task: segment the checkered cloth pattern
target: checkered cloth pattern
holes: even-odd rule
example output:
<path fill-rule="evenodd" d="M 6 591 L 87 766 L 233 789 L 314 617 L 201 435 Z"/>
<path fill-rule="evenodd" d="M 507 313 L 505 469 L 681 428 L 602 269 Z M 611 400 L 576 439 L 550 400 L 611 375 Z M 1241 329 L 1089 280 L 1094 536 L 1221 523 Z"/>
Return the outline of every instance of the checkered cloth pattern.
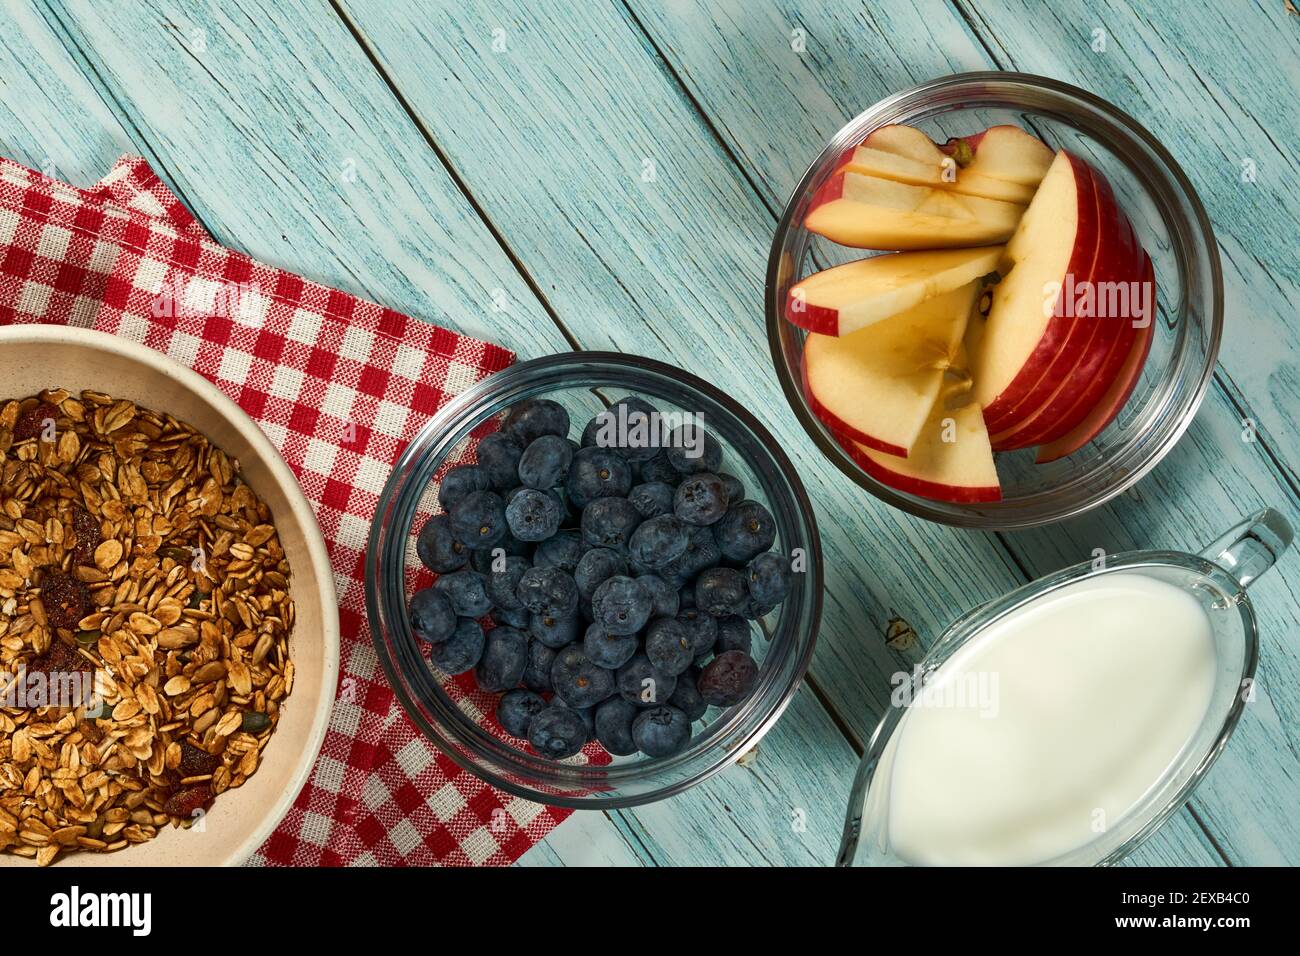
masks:
<path fill-rule="evenodd" d="M 377 498 L 400 451 L 447 399 L 514 360 L 511 353 L 303 279 L 218 245 L 140 157 L 123 157 L 95 187 L 81 190 L 0 158 L 0 323 L 43 322 L 91 327 L 142 342 L 206 376 L 257 421 L 285 458 L 315 509 L 334 569 L 343 640 L 340 685 L 328 733 L 311 778 L 286 819 L 250 862 L 265 865 L 510 864 L 568 814 L 494 791 L 434 749 L 411 725 L 384 678 L 371 643 L 364 607 L 363 551 Z M 447 686 L 458 700 L 476 692 L 462 679 Z"/>

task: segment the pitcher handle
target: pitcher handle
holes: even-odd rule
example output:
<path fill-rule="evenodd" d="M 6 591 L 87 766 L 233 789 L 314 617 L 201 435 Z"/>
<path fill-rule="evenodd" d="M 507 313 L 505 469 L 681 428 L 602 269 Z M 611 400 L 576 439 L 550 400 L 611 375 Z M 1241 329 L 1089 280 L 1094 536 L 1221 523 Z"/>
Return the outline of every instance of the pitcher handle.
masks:
<path fill-rule="evenodd" d="M 1220 566 L 1234 576 L 1243 588 L 1247 587 L 1271 567 L 1292 542 L 1293 532 L 1289 522 L 1273 508 L 1265 508 L 1247 517 L 1204 549 L 1199 556 Z"/>

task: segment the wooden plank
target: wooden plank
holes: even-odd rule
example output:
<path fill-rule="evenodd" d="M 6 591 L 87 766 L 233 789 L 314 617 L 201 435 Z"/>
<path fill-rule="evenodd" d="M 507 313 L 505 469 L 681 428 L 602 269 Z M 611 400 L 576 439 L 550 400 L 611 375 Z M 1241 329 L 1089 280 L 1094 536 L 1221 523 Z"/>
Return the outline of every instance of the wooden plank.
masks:
<path fill-rule="evenodd" d="M 516 865 L 524 867 L 585 866 L 646 866 L 646 862 L 635 852 L 613 819 L 605 813 L 593 811 L 577 811 L 544 841 L 536 845 L 520 858 Z"/>
<path fill-rule="evenodd" d="M 566 347 L 565 340 L 522 277 L 331 10 L 312 10 L 310 28 L 276 6 L 206 8 L 185 20 L 164 4 L 141 3 L 101 7 L 51 4 L 0 38 L 0 48 L 17 69 L 5 71 L 9 139 L 32 144 L 20 156 L 38 162 L 48 143 L 57 144 L 56 164 L 80 183 L 100 177 L 123 151 L 142 152 L 219 240 L 263 260 L 462 332 L 507 343 L 527 357 Z"/>
<path fill-rule="evenodd" d="M 887 34 L 898 39 L 905 62 L 917 64 L 915 77 L 897 76 L 889 56 L 863 55 L 862 46 L 837 42 L 860 23 L 861 6 L 834 4 L 802 9 L 797 20 L 771 11 L 770 4 L 675 4 L 667 9 L 643 3 L 635 14 L 743 165 L 771 208 L 778 208 L 823 140 L 846 119 L 895 89 L 942 72 L 947 63 L 928 60 L 894 21 Z M 1208 541 L 1229 519 L 1262 499 L 1294 509 L 1295 495 L 1260 443 L 1242 444 L 1236 408 L 1221 388 L 1212 391 L 1189 437 L 1138 489 L 1144 503 L 1117 502 L 1081 522 L 1008 536 L 1018 558 L 1035 575 L 1088 557 L 1093 546 L 1114 550 Z M 1222 782 L 1228 774 L 1218 769 L 1198 794 L 1196 804 L 1234 862 L 1300 857 L 1300 843 L 1289 807 L 1295 805 L 1297 772 L 1293 737 L 1260 707 L 1260 718 L 1247 717 L 1229 749 L 1260 769 L 1251 781 Z M 1295 654 L 1286 646 L 1300 619 L 1300 606 L 1287 594 L 1270 597 L 1262 613 L 1273 620 L 1265 631 L 1265 653 L 1278 671 L 1276 680 L 1265 675 L 1275 704 L 1283 697 L 1282 713 L 1295 713 Z M 965 67 L 990 65 L 967 63 L 970 41 L 960 42 L 961 23 L 944 24 L 927 4 L 927 21 Z M 771 41 L 771 31 L 789 32 L 792 23 L 804 30 L 807 44 L 801 56 Z M 753 33 L 736 26 L 757 19 L 768 25 L 768 33 Z M 902 5 L 890 4 L 889 16 L 897 18 Z M 1079 13 L 1075 23 L 1092 22 Z"/>
<path fill-rule="evenodd" d="M 612 11 L 590 11 L 579 31 L 556 4 L 516 5 L 486 17 L 448 3 L 434 10 L 392 5 L 381 14 L 362 4 L 345 8 L 383 66 L 460 171 L 469 188 L 583 343 L 664 355 L 727 387 L 767 422 L 800 468 L 817 505 L 828 555 L 827 610 L 813 674 L 858 738 L 865 738 L 885 702 L 889 676 L 911 663 L 884 647 L 880 637 L 892 609 L 932 636 L 960 610 L 1003 591 L 1022 579 L 996 540 L 913 521 L 883 507 L 832 472 L 789 416 L 769 368 L 761 321 L 761 280 L 773 215 L 754 194 L 721 145 L 670 76 L 645 70 L 654 55 L 637 27 Z M 1194 823 L 1184 820 L 1146 850 L 1150 861 L 1216 860 Z M 787 42 L 785 28 L 774 37 L 718 30 L 735 41 L 777 50 Z M 729 71 L 757 52 L 747 47 L 744 55 L 724 60 Z M 460 96 L 447 96 L 448 75 L 461 83 Z M 509 178 L 501 175 L 500 156 L 514 157 Z M 751 129 L 748 142 L 764 142 L 767 136 Z M 505 47 L 492 52 L 493 30 Z M 791 145 L 778 139 L 773 153 Z"/>
<path fill-rule="evenodd" d="M 413 313 L 437 319 L 517 348 L 525 356 L 563 349 L 567 343 L 506 252 L 491 243 L 483 223 L 337 17 L 322 3 L 281 3 L 266 11 L 254 4 L 196 11 L 184 21 L 152 4 L 127 2 L 105 12 L 88 7 L 46 8 L 46 16 L 124 122 L 139 130 L 161 165 L 219 235 L 250 250 Z M 815 700 L 801 699 L 784 718 L 782 731 L 818 742 L 804 752 L 774 743 L 764 751 L 773 781 L 809 781 L 809 810 L 824 820 L 841 814 L 856 757 Z M 640 810 L 619 814 L 621 824 L 672 835 L 675 816 L 716 821 L 718 847 L 694 847 L 689 839 L 670 840 L 660 847 L 658 862 L 688 863 L 700 858 L 763 862 L 765 847 L 752 847 L 722 807 L 728 784 L 721 777 L 674 799 L 668 820 L 660 809 L 654 827 L 640 823 Z M 839 832 L 826 828 L 807 834 L 799 849 L 815 848 L 819 860 L 833 860 Z M 758 798 L 770 819 L 789 812 L 776 782 Z M 506 288 L 510 311 L 491 311 L 493 288 Z M 346 159 L 356 160 L 357 181 L 339 178 Z M 426 307 L 435 295 L 442 310 Z"/>

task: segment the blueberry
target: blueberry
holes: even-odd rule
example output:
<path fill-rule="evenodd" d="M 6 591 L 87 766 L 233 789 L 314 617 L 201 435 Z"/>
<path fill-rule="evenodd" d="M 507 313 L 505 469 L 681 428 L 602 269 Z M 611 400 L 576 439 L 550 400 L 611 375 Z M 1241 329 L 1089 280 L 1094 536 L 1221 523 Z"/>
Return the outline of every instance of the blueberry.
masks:
<path fill-rule="evenodd" d="M 598 623 L 593 623 L 586 630 L 582 645 L 583 651 L 590 660 L 602 667 L 616 669 L 628 662 L 637 652 L 640 642 L 636 634 L 620 635 L 612 635 Z"/>
<path fill-rule="evenodd" d="M 681 474 L 692 474 L 704 472 L 715 473 L 721 468 L 723 456 L 720 444 L 697 423 L 686 423 L 673 430 L 666 452 L 670 465 Z"/>
<path fill-rule="evenodd" d="M 528 661 L 528 638 L 521 630 L 507 626 L 498 626 L 487 633 L 483 654 L 475 670 L 475 676 L 480 688 L 490 693 L 497 693 L 514 688 L 520 683 Z"/>
<path fill-rule="evenodd" d="M 690 667 L 680 678 L 673 693 L 667 702 L 671 706 L 680 710 L 693 722 L 702 718 L 706 713 L 708 705 L 700 694 L 696 685 L 699 673 L 695 667 Z"/>
<path fill-rule="evenodd" d="M 642 712 L 633 720 L 632 731 L 634 741 L 642 753 L 654 758 L 665 758 L 678 753 L 686 747 L 691 737 L 691 721 L 681 710 L 671 706 L 659 706 Z"/>
<path fill-rule="evenodd" d="M 426 521 L 417 538 L 416 549 L 420 561 L 426 568 L 437 573 L 454 571 L 464 566 L 469 561 L 470 551 L 464 543 L 457 539 L 451 529 L 449 516 L 441 514 L 432 517 Z"/>
<path fill-rule="evenodd" d="M 691 631 L 675 618 L 657 618 L 647 626 L 645 641 L 645 653 L 653 666 L 660 671 L 675 676 L 687 670 L 692 664 L 695 654 Z"/>
<path fill-rule="evenodd" d="M 557 706 L 561 706 L 572 711 L 579 716 L 583 723 L 586 734 L 586 741 L 594 740 L 595 736 L 595 728 L 594 721 L 595 707 L 575 708 L 566 704 L 557 697 L 553 701 Z"/>
<path fill-rule="evenodd" d="M 579 752 L 588 739 L 587 728 L 583 719 L 577 712 L 557 702 L 553 702 L 533 717 L 529 724 L 527 737 L 530 743 L 540 755 L 553 759 L 563 759 Z"/>
<path fill-rule="evenodd" d="M 527 542 L 539 542 L 553 537 L 558 530 L 564 511 L 562 504 L 546 492 L 525 487 L 512 498 L 506 508 L 505 515 L 510 530 L 519 540 Z"/>
<path fill-rule="evenodd" d="M 703 570 L 698 576 L 694 584 L 694 592 L 697 608 L 714 617 L 722 617 L 737 613 L 746 606 L 747 596 L 746 575 L 736 569 L 725 567 L 716 567 Z"/>
<path fill-rule="evenodd" d="M 512 626 L 521 629 L 527 628 L 530 622 L 531 614 L 521 606 L 516 609 L 493 608 L 491 615 L 496 624 Z"/>
<path fill-rule="evenodd" d="M 683 522 L 699 526 L 710 525 L 720 520 L 726 514 L 728 499 L 724 483 L 716 474 L 702 473 L 686 477 L 676 489 L 674 500 L 674 512 Z"/>
<path fill-rule="evenodd" d="M 530 566 L 526 558 L 518 556 L 507 556 L 499 563 L 495 561 L 488 562 L 488 570 L 484 574 L 487 596 L 496 610 L 520 611 L 525 609 L 517 596 L 517 588 L 520 578 Z"/>
<path fill-rule="evenodd" d="M 621 635 L 634 634 L 641 629 L 649 618 L 651 609 L 651 598 L 649 590 L 636 579 L 624 576 L 614 576 L 603 582 L 596 590 L 592 598 L 593 618 L 612 634 Z"/>
<path fill-rule="evenodd" d="M 665 482 L 648 482 L 633 486 L 627 497 L 644 519 L 672 513 L 674 504 L 674 488 Z"/>
<path fill-rule="evenodd" d="M 758 605 L 775 606 L 784 600 L 788 592 L 790 571 L 789 564 L 783 556 L 775 552 L 765 552 L 751 559 L 746 571 L 748 589 L 753 601 Z"/>
<path fill-rule="evenodd" d="M 440 505 L 445 512 L 450 512 L 466 496 L 472 492 L 489 490 L 491 484 L 487 473 L 473 465 L 463 465 L 451 469 L 444 475 L 439 484 L 438 499 Z"/>
<path fill-rule="evenodd" d="M 677 679 L 674 675 L 664 673 L 655 668 L 646 655 L 639 652 L 616 672 L 616 681 L 619 694 L 626 701 L 640 707 L 650 707 L 667 700 L 675 690 Z"/>
<path fill-rule="evenodd" d="M 502 425 L 502 429 L 512 434 L 522 447 L 526 447 L 543 435 L 567 436 L 570 425 L 569 416 L 566 410 L 555 401 L 547 399 L 532 399 L 514 406 L 507 415 Z"/>
<path fill-rule="evenodd" d="M 570 502 L 578 508 L 584 508 L 591 502 L 603 497 L 620 497 L 626 495 L 633 483 L 629 463 L 615 451 L 593 447 L 580 449 L 574 456 L 565 485 L 565 490 Z"/>
<path fill-rule="evenodd" d="M 638 749 L 632 737 L 632 722 L 640 711 L 637 707 L 617 696 L 600 703 L 595 710 L 595 735 L 597 740 L 609 754 L 616 756 L 626 756 L 636 753 Z"/>
<path fill-rule="evenodd" d="M 586 552 L 579 561 L 573 573 L 581 597 L 590 600 L 599 586 L 606 580 L 617 575 L 625 575 L 627 571 L 627 560 L 619 552 L 608 548 L 596 547 Z"/>
<path fill-rule="evenodd" d="M 723 556 L 735 562 L 747 562 L 756 556 L 770 549 L 776 538 L 776 524 L 770 512 L 760 503 L 750 500 L 744 500 L 732 507 L 718 523 L 715 532 L 718 546 Z"/>
<path fill-rule="evenodd" d="M 496 545 L 504 538 L 508 531 L 503 498 L 491 491 L 472 491 L 465 495 L 450 511 L 451 528 L 456 537 L 470 547 L 477 549 Z"/>
<path fill-rule="evenodd" d="M 731 650 L 718 655 L 703 669 L 697 683 L 698 690 L 707 703 L 718 706 L 727 707 L 740 703 L 752 692 L 758 677 L 758 667 L 754 660 L 742 650 Z"/>
<path fill-rule="evenodd" d="M 546 707 L 546 703 L 538 693 L 530 690 L 516 689 L 507 692 L 501 697 L 497 705 L 496 715 L 498 721 L 506 732 L 517 738 L 526 738 L 529 724 L 534 716 Z"/>
<path fill-rule="evenodd" d="M 638 397 L 631 396 L 617 402 L 608 409 L 597 414 L 585 427 L 582 438 L 582 445 L 618 450 L 629 461 L 644 461 L 656 456 L 660 449 L 659 427 L 660 419 L 657 409 L 647 401 Z"/>
<path fill-rule="evenodd" d="M 476 618 L 486 614 L 492 609 L 492 602 L 487 593 L 484 576 L 469 568 L 439 576 L 432 587 L 446 596 L 458 616 Z"/>
<path fill-rule="evenodd" d="M 431 645 L 430 652 L 430 661 L 444 673 L 451 675 L 459 674 L 472 669 L 480 660 L 485 650 L 485 636 L 482 628 L 476 620 L 469 618 L 459 618 L 450 637 L 445 641 Z"/>
<path fill-rule="evenodd" d="M 544 614 L 531 614 L 529 625 L 529 634 L 539 642 L 551 648 L 562 648 L 577 639 L 580 623 L 576 613 L 563 617 L 559 618 Z"/>
<path fill-rule="evenodd" d="M 470 564 L 473 569 L 485 574 L 491 572 L 494 561 L 503 554 L 509 557 L 528 557 L 532 549 L 532 545 L 521 541 L 508 531 L 503 538 L 491 547 L 482 547 L 472 551 Z"/>
<path fill-rule="evenodd" d="M 560 531 L 554 537 L 539 543 L 533 555 L 533 565 L 538 568 L 556 567 L 572 574 L 582 556 L 587 550 L 580 533 L 575 531 Z"/>
<path fill-rule="evenodd" d="M 676 620 L 684 626 L 689 634 L 694 653 L 697 657 L 712 650 L 716 642 L 718 634 L 718 628 L 717 621 L 702 610 L 695 608 L 686 608 L 677 615 Z"/>
<path fill-rule="evenodd" d="M 451 635 L 457 623 L 457 616 L 451 603 L 447 597 L 433 588 L 426 588 L 417 592 L 412 596 L 409 607 L 410 624 L 416 637 L 424 642 L 432 644 L 447 640 Z"/>
<path fill-rule="evenodd" d="M 672 514 L 663 514 L 643 521 L 632 534 L 628 543 L 630 557 L 644 566 L 657 569 L 669 564 L 685 553 L 690 541 L 690 528 L 679 518 Z M 589 507 L 595 507 L 598 502 Z"/>
<path fill-rule="evenodd" d="M 528 655 L 528 662 L 522 678 L 523 684 L 528 688 L 539 693 L 551 692 L 553 689 L 551 681 L 551 669 L 558 651 L 548 647 L 539 641 L 532 641 L 529 646 Z"/>
<path fill-rule="evenodd" d="M 616 691 L 614 671 L 600 666 L 589 658 L 578 644 L 574 644 L 559 651 L 552 667 L 551 678 L 554 691 L 557 697 L 573 708 L 584 708 L 593 706 L 611 696 Z"/>
<path fill-rule="evenodd" d="M 513 487 L 518 483 L 517 473 L 524 447 L 507 432 L 495 432 L 484 437 L 477 446 L 478 467 L 487 475 L 491 487 L 502 492 Z"/>
<path fill-rule="evenodd" d="M 743 617 L 750 620 L 757 620 L 764 617 L 775 609 L 775 605 L 768 605 L 757 602 L 750 599 L 740 612 Z"/>
<path fill-rule="evenodd" d="M 744 499 L 745 495 L 745 488 L 740 479 L 732 475 L 728 474 L 719 473 L 718 476 L 722 481 L 727 495 L 728 502 L 738 502 Z"/>
<path fill-rule="evenodd" d="M 556 618 L 569 616 L 576 610 L 579 596 L 576 584 L 571 575 L 559 568 L 540 568 L 535 566 L 526 570 L 520 578 L 516 591 L 519 601 L 531 612 L 537 614 L 548 614 Z"/>
<path fill-rule="evenodd" d="M 707 568 L 717 565 L 721 559 L 721 552 L 716 543 L 712 528 L 702 526 L 692 533 L 686 552 L 661 570 L 661 574 L 670 584 L 681 588 L 693 581 L 696 575 Z"/>
<path fill-rule="evenodd" d="M 662 577 L 656 574 L 643 574 L 637 576 L 637 580 L 648 589 L 651 595 L 653 617 L 663 616 L 675 617 L 680 609 L 680 603 L 679 592 L 675 589 Z"/>
<path fill-rule="evenodd" d="M 556 435 L 543 435 L 528 445 L 517 465 L 517 479 L 525 486 L 536 489 L 552 489 L 562 484 L 568 474 L 574 452 L 567 438 Z"/>
<path fill-rule="evenodd" d="M 640 479 L 645 483 L 662 483 L 675 486 L 682 480 L 682 474 L 674 468 L 668 458 L 666 450 L 661 450 L 658 455 L 642 463 Z"/>
<path fill-rule="evenodd" d="M 752 628 L 750 622 L 737 614 L 721 618 L 718 622 L 718 634 L 714 649 L 718 654 L 733 650 L 738 650 L 747 654 L 751 652 L 752 636 Z"/>
<path fill-rule="evenodd" d="M 593 547 L 625 548 L 643 518 L 630 501 L 622 497 L 603 497 L 590 502 L 582 511 L 581 526 L 584 542 Z"/>

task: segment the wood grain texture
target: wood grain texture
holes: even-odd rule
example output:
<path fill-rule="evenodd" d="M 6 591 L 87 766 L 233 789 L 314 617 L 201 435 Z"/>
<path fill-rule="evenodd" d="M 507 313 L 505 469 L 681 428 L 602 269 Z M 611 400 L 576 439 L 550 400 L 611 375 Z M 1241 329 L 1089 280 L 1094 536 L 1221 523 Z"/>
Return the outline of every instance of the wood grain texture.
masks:
<path fill-rule="evenodd" d="M 827 550 L 827 613 L 812 674 L 857 738 L 864 739 L 884 704 L 889 676 L 911 662 L 885 649 L 879 636 L 893 611 L 933 638 L 956 612 L 1024 580 L 997 540 L 910 521 L 879 505 L 831 471 L 789 417 L 771 372 L 762 332 L 760 282 L 774 216 L 730 161 L 733 144 L 717 139 L 668 71 L 647 71 L 646 58 L 658 64 L 655 50 L 631 17 L 621 26 L 617 11 L 591 10 L 579 30 L 556 4 L 518 5 L 485 17 L 447 4 L 437 8 L 389 7 L 380 16 L 365 5 L 346 8 L 385 69 L 454 163 L 474 196 L 541 283 L 568 326 L 584 343 L 667 355 L 682 365 L 728 387 L 769 424 L 802 471 L 818 507 Z M 1146 850 L 1148 861 L 1218 860 L 1194 822 L 1185 818 Z M 499 155 L 520 157 L 519 167 L 508 181 L 499 175 Z M 788 48 L 788 28 L 782 27 L 764 49 Z M 803 150 L 775 134 L 773 150 Z M 503 30 L 504 49 L 491 51 L 493 30 Z M 761 55 L 750 48 L 730 64 Z M 746 32 L 746 41 L 762 42 L 764 35 Z M 448 95 L 453 76 L 460 95 Z"/>
<path fill-rule="evenodd" d="M 912 76 L 864 32 L 845 43 L 865 14 L 862 4 L 789 5 L 676 3 L 665 9 L 649 3 L 635 6 L 636 16 L 741 161 L 755 169 L 751 179 L 776 209 L 826 137 L 847 118 L 891 91 L 941 72 L 955 59 L 963 69 L 993 65 L 978 58 L 968 23 L 954 14 L 945 26 L 932 5 L 926 4 L 928 30 L 947 38 L 944 49 L 956 52 L 940 62 L 926 61 L 909 32 L 896 29 L 901 4 L 872 5 L 868 16 L 899 41 L 902 61 L 916 65 Z M 1112 552 L 1138 547 L 1181 546 L 1197 549 L 1243 512 L 1265 501 L 1295 513 L 1296 495 L 1286 471 L 1274 465 L 1263 442 L 1247 444 L 1240 441 L 1240 412 L 1221 386 L 1211 391 L 1190 434 L 1168 459 L 1130 495 L 1078 521 L 1007 537 L 1016 557 L 1034 576 L 1087 558 L 1096 546 Z M 1293 636 L 1300 631 L 1300 607 L 1277 579 L 1260 596 L 1264 651 L 1274 673 L 1261 676 L 1271 692 L 1270 701 L 1244 720 L 1229 750 L 1260 770 L 1249 780 L 1219 767 L 1193 801 L 1234 863 L 1300 858 L 1300 839 L 1288 808 L 1297 803 L 1295 731 L 1269 715 L 1294 713 L 1296 680 Z M 802 55 L 770 40 L 772 30 L 787 38 L 794 29 L 803 29 L 807 49 Z M 1292 338 L 1278 321 L 1271 336 L 1284 344 L 1278 351 L 1283 364 Z M 1022 35 L 1031 42 L 1024 17 L 1019 28 L 1000 38 L 1006 50 Z M 1277 578 L 1296 579 L 1284 564 Z M 1274 837 L 1260 841 L 1263 829 Z"/>
<path fill-rule="evenodd" d="M 280 4 L 194 6 L 183 19 L 169 4 L 129 3 L 109 5 L 49 4 L 20 37 L 6 36 L 0 43 L 37 43 L 47 55 L 62 41 L 64 60 L 79 68 L 95 91 L 90 106 L 106 104 L 114 119 L 79 116 L 85 92 L 69 87 L 61 106 L 33 112 L 33 124 L 17 124 L 28 139 L 42 145 L 63 114 L 80 124 L 87 181 L 100 176 L 125 148 L 142 152 L 219 240 L 265 261 L 469 334 L 507 342 L 525 357 L 563 349 L 566 343 L 513 264 L 330 8 L 295 12 Z M 126 136 L 95 133 L 99 123 L 128 131 Z M 24 78 L 35 93 L 45 77 Z"/>
<path fill-rule="evenodd" d="M 146 143 L 149 153 L 216 234 L 251 251 L 407 311 L 504 343 L 526 356 L 566 349 L 566 340 L 510 256 L 494 239 L 451 176 L 331 8 L 321 3 L 229 6 L 188 12 L 185 21 L 153 4 L 128 2 L 103 12 L 88 8 L 46 8 L 50 28 L 65 41 L 99 90 Z M 673 800 L 674 811 L 651 828 L 640 822 L 641 810 L 620 812 L 614 819 L 625 830 L 654 830 L 663 841 L 648 862 L 770 862 L 778 852 L 829 863 L 838 847 L 838 824 L 769 847 L 753 845 L 724 807 L 733 786 L 727 773 Z M 768 819 L 784 818 L 794 797 L 780 793 L 782 782 L 811 781 L 808 813 L 825 821 L 842 815 L 856 756 L 815 698 L 801 694 L 780 725 L 790 744 L 774 736 L 761 758 L 772 783 L 756 797 Z M 676 827 L 713 820 L 716 845 L 705 850 Z M 505 288 L 511 308 L 502 314 L 491 311 L 494 288 Z M 457 320 L 420 304 L 433 294 Z M 348 160 L 355 160 L 356 181 L 340 176 Z"/>

